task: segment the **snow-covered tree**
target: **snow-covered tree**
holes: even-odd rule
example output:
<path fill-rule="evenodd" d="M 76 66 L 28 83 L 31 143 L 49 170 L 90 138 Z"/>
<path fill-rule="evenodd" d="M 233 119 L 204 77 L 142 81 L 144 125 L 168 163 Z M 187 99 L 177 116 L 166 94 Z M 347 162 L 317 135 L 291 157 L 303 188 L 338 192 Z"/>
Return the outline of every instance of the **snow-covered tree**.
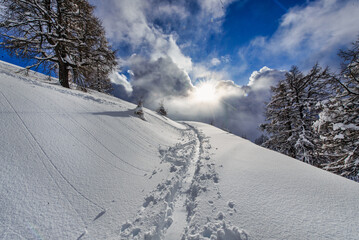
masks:
<path fill-rule="evenodd" d="M 324 168 L 338 174 L 349 177 L 353 177 L 358 175 L 359 165 L 359 103 L 350 102 L 348 98 L 333 97 L 329 100 L 325 101 L 320 104 L 323 110 L 319 115 L 319 119 L 314 124 L 314 128 L 320 135 L 321 148 L 319 152 L 321 159 L 323 159 Z"/>
<path fill-rule="evenodd" d="M 164 106 L 164 102 L 162 101 L 161 100 L 159 108 L 157 110 L 158 113 L 163 116 L 167 116 L 167 111 Z"/>
<path fill-rule="evenodd" d="M 318 159 L 316 155 L 317 141 L 317 137 L 312 129 L 312 124 L 317 119 L 318 109 L 314 107 L 318 101 L 325 99 L 328 95 L 328 87 L 327 80 L 330 76 L 327 69 L 323 69 L 316 64 L 306 76 L 294 65 L 285 76 L 285 79 L 280 81 L 277 86 L 272 88 L 273 95 L 269 103 L 266 108 L 266 117 L 267 123 L 262 125 L 262 130 L 266 131 L 269 135 L 269 139 L 263 143 L 263 146 L 280 152 L 313 165 L 319 165 Z"/>
<path fill-rule="evenodd" d="M 103 80 L 108 82 L 108 72 L 116 65 L 114 53 L 109 47 L 105 37 L 105 32 L 99 20 L 93 14 L 94 7 L 89 4 L 86 0 L 0 0 L 2 8 L 2 15 L 0 18 L 1 39 L 2 41 L 0 46 L 15 56 L 32 59 L 36 62 L 32 65 L 27 67 L 28 69 L 38 67 L 43 65 L 52 70 L 58 69 L 59 80 L 62 86 L 69 87 L 69 73 L 72 72 L 73 81 L 92 82 L 95 75 L 100 75 L 98 79 Z"/>
<path fill-rule="evenodd" d="M 261 129 L 269 134 L 269 138 L 261 145 L 265 147 L 282 153 L 292 157 L 296 157 L 294 147 L 294 143 L 286 144 L 291 140 L 293 123 L 292 125 L 290 114 L 291 116 L 290 102 L 287 97 L 287 93 L 288 89 L 285 81 L 281 80 L 276 86 L 271 88 L 272 92 L 272 98 L 266 107 L 266 119 L 267 123 L 261 125 Z"/>
<path fill-rule="evenodd" d="M 358 101 L 359 95 L 359 38 L 355 43 L 354 41 L 352 48 L 345 51 L 341 50 L 339 54 L 343 61 L 341 65 L 342 65 L 342 68 L 341 75 L 337 80 L 340 85 L 345 89 L 344 94 L 349 96 L 352 101 Z"/>
<path fill-rule="evenodd" d="M 145 120 L 143 108 L 143 102 L 142 97 L 138 102 L 138 104 L 134 111 L 134 113 L 142 119 Z"/>
<path fill-rule="evenodd" d="M 359 178 L 359 41 L 357 41 L 349 51 L 341 51 L 339 55 L 343 58 L 342 71 L 340 76 L 336 77 L 333 86 L 336 90 L 336 95 L 329 99 L 318 104 L 322 110 L 317 121 L 313 125 L 315 130 L 320 134 L 321 147 L 319 152 L 321 157 L 324 161 L 324 168 L 335 173 L 348 177 Z"/>

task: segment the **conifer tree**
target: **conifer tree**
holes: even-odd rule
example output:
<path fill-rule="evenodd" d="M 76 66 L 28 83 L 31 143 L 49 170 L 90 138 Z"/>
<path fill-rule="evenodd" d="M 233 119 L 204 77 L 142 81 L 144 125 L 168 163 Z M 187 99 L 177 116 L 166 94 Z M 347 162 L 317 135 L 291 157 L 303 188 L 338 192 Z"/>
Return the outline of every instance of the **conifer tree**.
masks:
<path fill-rule="evenodd" d="M 306 76 L 294 65 L 285 76 L 285 79 L 280 81 L 276 87 L 272 88 L 273 96 L 266 108 L 266 117 L 267 123 L 262 125 L 262 130 L 266 131 L 269 135 L 269 139 L 263 143 L 263 146 L 280 152 L 292 157 L 313 165 L 320 165 L 319 161 L 316 155 L 317 141 L 317 137 L 312 129 L 312 124 L 316 119 L 318 114 L 318 110 L 315 106 L 317 102 L 328 97 L 328 87 L 327 80 L 329 77 L 328 69 L 323 69 L 316 64 Z"/>

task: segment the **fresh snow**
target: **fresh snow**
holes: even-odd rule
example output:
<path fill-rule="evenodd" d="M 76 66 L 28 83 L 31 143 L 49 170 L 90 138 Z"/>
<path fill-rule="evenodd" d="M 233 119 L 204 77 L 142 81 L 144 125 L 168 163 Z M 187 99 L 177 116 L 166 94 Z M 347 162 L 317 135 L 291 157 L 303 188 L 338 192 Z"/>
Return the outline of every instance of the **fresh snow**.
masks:
<path fill-rule="evenodd" d="M 333 130 L 335 130 L 340 129 L 344 131 L 345 130 L 350 129 L 355 130 L 359 130 L 359 127 L 354 124 L 349 124 L 337 123 L 333 125 Z"/>
<path fill-rule="evenodd" d="M 341 132 L 339 135 L 338 133 L 335 137 L 334 135 L 334 140 L 339 139 L 344 139 L 345 138 L 343 134 Z"/>
<path fill-rule="evenodd" d="M 209 125 L 195 122 L 178 123 L 144 108 L 145 121 L 134 114 L 135 105 L 110 96 L 92 91 L 85 92 L 61 88 L 55 79 L 49 81 L 49 77 L 30 71 L 27 75 L 15 66 L 0 61 L 0 239 L 223 239 L 358 239 L 359 233 L 359 184 L 303 163 L 283 155 L 257 146 L 250 142 Z"/>

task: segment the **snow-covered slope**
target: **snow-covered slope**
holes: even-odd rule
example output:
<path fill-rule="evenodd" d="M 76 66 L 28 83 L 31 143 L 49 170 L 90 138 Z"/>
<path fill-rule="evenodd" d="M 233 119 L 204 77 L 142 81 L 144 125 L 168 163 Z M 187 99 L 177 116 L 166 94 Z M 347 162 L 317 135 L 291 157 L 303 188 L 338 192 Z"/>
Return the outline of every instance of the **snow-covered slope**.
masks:
<path fill-rule="evenodd" d="M 193 122 L 178 123 L 145 109 L 145 121 L 133 115 L 134 105 L 106 95 L 94 92 L 85 93 L 60 87 L 55 81 L 48 81 L 46 76 L 32 72 L 27 76 L 16 67 L 0 61 L 0 239 L 182 239 L 267 239 L 358 239 L 359 233 L 359 185 L 355 183 L 274 152 L 259 147 L 245 140 L 208 125 Z"/>

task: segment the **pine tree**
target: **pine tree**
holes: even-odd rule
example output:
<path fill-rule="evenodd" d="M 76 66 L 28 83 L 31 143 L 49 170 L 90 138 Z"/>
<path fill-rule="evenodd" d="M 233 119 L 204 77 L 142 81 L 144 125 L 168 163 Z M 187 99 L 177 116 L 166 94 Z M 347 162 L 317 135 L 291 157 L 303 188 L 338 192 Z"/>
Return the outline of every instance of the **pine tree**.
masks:
<path fill-rule="evenodd" d="M 89 4 L 86 0 L 0 0 L 0 3 L 3 8 L 0 25 L 1 35 L 2 41 L 0 46 L 13 55 L 24 58 L 33 59 L 36 63 L 26 68 L 30 69 L 39 67 L 41 64 L 49 69 L 58 69 L 59 80 L 61 85 L 65 87 L 69 87 L 69 73 L 72 72 L 73 80 L 77 82 L 89 82 L 93 80 L 94 69 L 102 79 L 108 80 L 107 73 L 116 65 L 114 53 L 110 48 L 104 36 L 104 31 L 99 20 L 93 16 L 94 7 Z"/>

